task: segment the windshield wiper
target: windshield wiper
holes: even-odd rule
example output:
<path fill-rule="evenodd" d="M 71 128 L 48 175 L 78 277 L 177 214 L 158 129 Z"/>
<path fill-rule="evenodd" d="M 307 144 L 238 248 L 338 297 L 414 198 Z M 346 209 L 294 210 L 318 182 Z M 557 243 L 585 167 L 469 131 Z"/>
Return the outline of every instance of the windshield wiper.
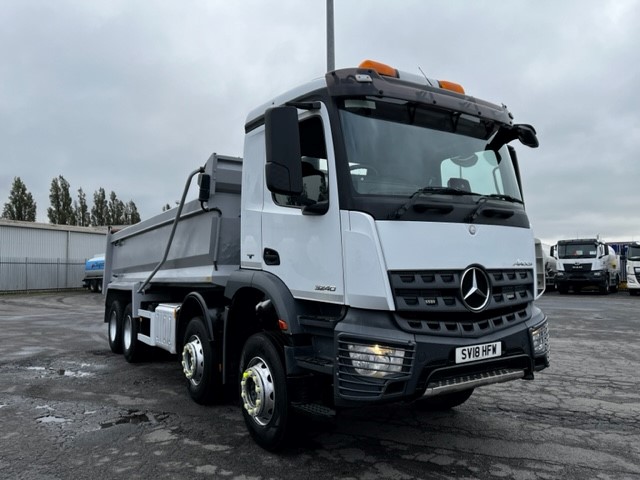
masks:
<path fill-rule="evenodd" d="M 413 206 L 415 210 L 420 211 L 432 210 L 447 214 L 453 210 L 453 205 L 431 202 L 433 203 L 417 203 L 417 202 L 421 195 L 428 194 L 464 195 L 477 195 L 474 193 L 449 187 L 435 186 L 427 186 L 416 191 L 410 196 L 409 200 L 396 210 L 389 215 L 388 218 L 393 219 L 397 219 L 403 216 L 409 208 Z"/>
<path fill-rule="evenodd" d="M 473 211 L 469 213 L 465 219 L 467 223 L 473 223 L 484 206 L 487 200 L 494 199 L 502 200 L 514 203 L 525 204 L 522 200 L 516 198 L 509 195 L 501 194 L 487 194 L 481 196 L 476 203 L 478 204 Z M 484 214 L 488 216 L 496 216 L 506 218 L 513 216 L 514 212 L 511 210 L 495 208 L 484 209 Z"/>
<path fill-rule="evenodd" d="M 483 198 L 493 198 L 508 201 L 514 203 L 518 203 L 523 204 L 525 203 L 521 200 L 512 196 L 504 194 L 486 194 L 488 195 L 483 195 Z"/>

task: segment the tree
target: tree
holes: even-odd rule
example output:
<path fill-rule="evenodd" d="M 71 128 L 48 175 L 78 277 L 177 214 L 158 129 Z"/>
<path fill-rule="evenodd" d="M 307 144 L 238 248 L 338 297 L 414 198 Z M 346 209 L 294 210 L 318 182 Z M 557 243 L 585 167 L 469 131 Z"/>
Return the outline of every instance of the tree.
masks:
<path fill-rule="evenodd" d="M 69 190 L 70 186 L 68 182 L 61 174 L 57 177 L 52 179 L 49 196 L 51 205 L 47 210 L 47 215 L 51 224 L 70 225 L 75 223 L 74 211 L 72 205 L 72 201 Z"/>
<path fill-rule="evenodd" d="M 89 226 L 91 221 L 91 217 L 86 200 L 86 195 L 81 187 L 78 190 L 78 200 L 76 204 L 74 201 L 74 209 L 75 215 L 76 225 L 81 226 Z"/>
<path fill-rule="evenodd" d="M 4 206 L 2 217 L 11 220 L 18 220 L 35 222 L 36 218 L 36 204 L 31 193 L 27 190 L 26 186 L 19 177 L 14 177 L 14 179 L 9 197 L 9 200 Z"/>
<path fill-rule="evenodd" d="M 124 212 L 124 205 L 122 201 L 118 199 L 116 193 L 111 190 L 108 203 L 109 220 L 109 224 L 114 225 L 125 225 Z"/>
<path fill-rule="evenodd" d="M 130 200 L 125 206 L 125 224 L 131 225 L 140 222 L 141 218 L 138 212 L 136 204 Z"/>
<path fill-rule="evenodd" d="M 109 213 L 107 204 L 106 195 L 104 188 L 100 187 L 97 191 L 94 192 L 94 205 L 91 210 L 91 226 L 103 226 L 108 224 L 109 217 Z"/>

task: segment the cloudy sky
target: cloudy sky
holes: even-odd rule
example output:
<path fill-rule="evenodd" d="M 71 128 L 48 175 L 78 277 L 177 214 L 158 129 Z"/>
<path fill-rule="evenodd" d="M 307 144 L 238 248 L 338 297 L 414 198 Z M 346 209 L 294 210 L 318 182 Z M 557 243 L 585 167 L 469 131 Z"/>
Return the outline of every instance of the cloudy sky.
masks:
<path fill-rule="evenodd" d="M 93 192 L 101 187 L 137 204 L 143 219 L 159 213 L 163 205 L 179 199 L 187 174 L 215 152 L 242 157 L 243 127 L 248 110 L 297 84 L 323 75 L 326 70 L 325 0 L 0 0 L 0 207 L 7 201 L 14 176 L 20 176 L 37 201 L 38 221 L 45 221 L 51 179 L 61 174 L 70 182 L 73 195 L 81 186 L 92 204 Z M 538 237 L 550 244 L 561 238 L 599 235 L 606 241 L 640 239 L 640 1 L 616 0 L 450 0 L 335 0 L 336 68 L 354 66 L 369 57 L 403 70 L 462 83 L 468 94 L 508 105 L 518 123 L 531 123 L 538 129 L 540 149 L 519 148 L 527 208 Z"/>

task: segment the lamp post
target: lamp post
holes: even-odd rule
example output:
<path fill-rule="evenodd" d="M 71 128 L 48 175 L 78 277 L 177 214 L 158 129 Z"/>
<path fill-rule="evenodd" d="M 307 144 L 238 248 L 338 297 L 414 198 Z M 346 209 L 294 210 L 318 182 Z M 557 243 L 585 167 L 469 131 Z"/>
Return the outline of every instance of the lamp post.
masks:
<path fill-rule="evenodd" d="M 335 56 L 334 33 L 334 17 L 333 0 L 327 0 L 326 12 L 327 24 L 327 71 L 333 71 L 335 68 Z"/>

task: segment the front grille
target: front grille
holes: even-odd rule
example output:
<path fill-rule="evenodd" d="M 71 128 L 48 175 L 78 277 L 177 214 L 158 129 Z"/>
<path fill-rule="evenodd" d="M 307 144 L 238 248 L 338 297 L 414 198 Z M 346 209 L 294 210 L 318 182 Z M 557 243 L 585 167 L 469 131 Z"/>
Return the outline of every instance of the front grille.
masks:
<path fill-rule="evenodd" d="M 589 263 L 564 263 L 563 266 L 565 272 L 570 273 L 577 273 L 590 272 L 592 269 L 592 265 Z"/>
<path fill-rule="evenodd" d="M 463 271 L 458 270 L 440 271 L 395 271 L 389 272 L 391 286 L 396 308 L 396 319 L 403 330 L 418 333 L 425 333 L 444 336 L 458 336 L 477 337 L 524 321 L 531 316 L 531 303 L 534 299 L 534 281 L 532 269 L 495 269 L 486 271 L 491 285 L 491 294 L 486 307 L 480 312 L 473 312 L 466 308 L 463 302 L 460 286 Z"/>

